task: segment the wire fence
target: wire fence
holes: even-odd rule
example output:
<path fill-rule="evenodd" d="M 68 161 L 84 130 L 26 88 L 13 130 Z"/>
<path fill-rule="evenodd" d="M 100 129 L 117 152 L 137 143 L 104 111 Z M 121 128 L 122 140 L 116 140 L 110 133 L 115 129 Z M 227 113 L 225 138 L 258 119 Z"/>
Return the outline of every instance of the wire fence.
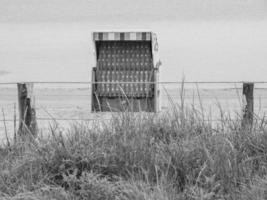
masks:
<path fill-rule="evenodd" d="M 196 85 L 195 91 L 186 91 L 191 94 L 186 96 L 186 100 L 192 104 L 191 100 L 198 98 L 197 90 L 201 91 L 203 100 L 203 104 L 214 106 L 210 101 L 211 98 L 216 99 L 217 102 L 220 98 L 229 100 L 230 106 L 226 103 L 223 107 L 236 107 L 235 112 L 240 112 L 241 96 L 241 88 L 244 81 L 179 81 L 173 82 L 169 81 L 157 82 L 103 82 L 81 81 L 68 82 L 64 81 L 53 81 L 51 82 L 37 81 L 32 82 L 22 82 L 25 83 L 29 83 L 42 86 L 48 85 L 52 86 L 58 85 L 62 85 L 64 89 L 69 89 L 68 86 L 73 84 L 76 89 L 81 85 L 86 86 L 84 92 L 68 91 L 61 93 L 56 90 L 54 91 L 46 92 L 43 90 L 36 95 L 37 120 L 42 121 L 49 121 L 53 120 L 60 121 L 84 121 L 107 120 L 109 119 L 99 114 L 92 114 L 90 105 L 91 95 L 91 86 L 94 84 L 157 84 L 161 86 L 161 93 L 162 93 L 160 101 L 164 103 L 162 105 L 163 110 L 168 108 L 167 104 L 169 96 L 173 98 L 175 102 L 180 102 L 180 95 L 178 91 L 174 94 L 172 94 L 173 91 L 169 90 L 170 94 L 163 94 L 168 92 L 168 86 L 178 85 L 174 89 L 181 89 L 180 85 L 184 85 L 185 89 L 187 89 L 187 85 Z M 5 109 L 9 114 L 5 120 L 0 116 L 0 121 L 14 122 L 13 112 L 16 112 L 13 107 L 16 102 L 17 97 L 15 93 L 17 82 L 0 82 L 0 88 L 10 85 L 14 89 L 13 93 L 4 92 L 0 92 L 0 108 L 9 107 Z M 263 96 L 263 100 L 261 97 L 261 102 L 256 103 L 256 107 L 259 106 L 258 110 L 267 109 L 265 102 L 267 103 L 267 90 L 265 91 L 259 91 L 256 96 Z M 204 87 L 201 86 L 205 84 L 208 85 L 213 85 L 218 86 L 226 84 L 225 89 L 233 89 L 230 91 L 206 91 Z M 262 86 L 257 88 L 257 84 L 267 84 L 267 81 L 252 81 L 255 85 L 255 90 L 263 88 Z M 52 112 L 50 117 L 44 110 L 51 108 Z M 80 111 L 75 114 L 71 113 L 78 109 Z M 219 121 L 218 119 L 214 118 L 210 121 Z M 260 104 L 264 102 L 263 107 L 260 108 Z M 50 87 L 49 89 L 55 89 L 54 87 Z M 238 90 L 238 96 L 236 90 Z M 43 112 L 43 114 L 39 113 Z"/>
<path fill-rule="evenodd" d="M 100 122 L 108 123 L 114 113 L 95 113 L 91 111 L 92 84 L 158 84 L 160 91 L 160 110 L 159 114 L 172 111 L 172 103 L 179 107 L 184 99 L 184 106 L 200 111 L 204 111 L 205 116 L 202 120 L 206 122 L 210 122 L 215 125 L 222 121 L 221 112 L 223 109 L 225 117 L 232 119 L 238 118 L 241 119 L 242 115 L 242 85 L 246 82 L 240 81 L 196 81 L 156 82 L 94 82 L 90 81 L 66 82 L 61 82 L 57 81 L 51 82 L 43 82 L 39 81 L 35 82 L 22 82 L 25 83 L 30 83 L 34 85 L 35 106 L 38 129 L 44 132 L 55 122 L 63 129 L 69 130 L 73 123 L 87 123 L 91 126 Z M 18 99 L 17 82 L 0 82 L 0 110 L 0 136 L 0 140 L 4 138 L 5 132 L 9 133 L 9 138 L 18 128 L 19 123 L 18 106 Z M 267 111 L 267 81 L 254 81 L 254 103 L 255 119 L 261 118 Z"/>
<path fill-rule="evenodd" d="M 74 82 L 66 81 L 52 81 L 48 82 L 42 81 L 37 81 L 29 82 L 31 81 L 27 81 L 25 82 L 20 82 L 23 83 L 42 84 L 127 84 L 125 83 L 132 84 L 240 84 L 244 83 L 249 82 L 256 84 L 266 84 L 267 82 L 267 81 L 167 81 L 149 82 L 107 82 L 109 81 L 101 82 L 83 81 L 72 81 Z M 18 84 L 18 82 L 0 82 L 0 85 L 14 85 Z"/>

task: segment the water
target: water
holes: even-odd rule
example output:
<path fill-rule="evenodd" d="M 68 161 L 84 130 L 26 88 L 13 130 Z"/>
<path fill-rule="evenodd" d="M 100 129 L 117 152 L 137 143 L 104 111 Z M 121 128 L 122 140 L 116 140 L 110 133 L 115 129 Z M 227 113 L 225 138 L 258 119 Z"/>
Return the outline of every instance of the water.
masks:
<path fill-rule="evenodd" d="M 267 21 L 194 21 L 188 22 L 167 20 L 169 21 L 130 21 L 107 22 L 51 23 L 47 22 L 39 23 L 0 23 L 0 62 L 1 66 L 0 71 L 9 73 L 0 73 L 0 82 L 39 81 L 89 81 L 91 78 L 91 69 L 94 65 L 93 48 L 91 35 L 92 31 L 101 30 L 151 30 L 157 33 L 158 37 L 160 56 L 163 64 L 160 69 L 161 81 L 180 81 L 184 74 L 187 81 L 259 81 L 266 80 L 267 68 L 267 59 L 266 55 L 267 49 Z"/>

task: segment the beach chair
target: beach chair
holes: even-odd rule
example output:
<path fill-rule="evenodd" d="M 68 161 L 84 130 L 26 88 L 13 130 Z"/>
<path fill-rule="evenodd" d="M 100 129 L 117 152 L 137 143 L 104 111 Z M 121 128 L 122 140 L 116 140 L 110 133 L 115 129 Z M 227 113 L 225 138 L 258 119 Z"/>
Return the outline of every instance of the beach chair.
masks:
<path fill-rule="evenodd" d="M 156 35 L 151 32 L 93 32 L 93 43 L 95 51 L 95 66 L 92 70 L 92 112 L 124 111 L 126 110 L 136 112 L 140 111 L 151 112 L 155 112 L 159 111 L 159 89 L 157 84 L 159 77 L 159 70 L 160 62 L 158 58 L 158 44 Z"/>

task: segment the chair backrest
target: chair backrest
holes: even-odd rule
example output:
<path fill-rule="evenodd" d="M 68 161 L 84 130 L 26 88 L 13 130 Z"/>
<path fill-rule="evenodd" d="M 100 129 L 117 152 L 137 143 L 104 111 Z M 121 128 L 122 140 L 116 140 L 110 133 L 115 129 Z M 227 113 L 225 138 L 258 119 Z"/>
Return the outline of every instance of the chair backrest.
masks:
<path fill-rule="evenodd" d="M 123 41 L 119 42 L 115 41 L 104 41 L 102 42 L 98 42 L 97 46 L 97 54 L 96 81 L 100 82 L 97 86 L 97 93 L 101 96 L 108 96 L 112 97 L 125 95 L 128 97 L 144 97 L 153 95 L 153 88 L 151 84 L 148 84 L 148 82 L 153 82 L 154 76 L 152 56 L 150 43 L 146 41 Z M 120 82 L 131 82 L 129 83 L 122 83 Z M 106 84 L 102 82 L 109 82 Z"/>

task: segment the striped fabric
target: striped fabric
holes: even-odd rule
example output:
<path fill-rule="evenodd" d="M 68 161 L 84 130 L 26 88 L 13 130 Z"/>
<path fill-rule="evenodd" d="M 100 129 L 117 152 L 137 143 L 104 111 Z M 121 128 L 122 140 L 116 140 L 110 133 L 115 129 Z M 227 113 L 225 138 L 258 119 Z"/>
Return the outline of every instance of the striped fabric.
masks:
<path fill-rule="evenodd" d="M 151 32 L 94 32 L 93 35 L 93 40 L 96 41 L 151 41 Z"/>

